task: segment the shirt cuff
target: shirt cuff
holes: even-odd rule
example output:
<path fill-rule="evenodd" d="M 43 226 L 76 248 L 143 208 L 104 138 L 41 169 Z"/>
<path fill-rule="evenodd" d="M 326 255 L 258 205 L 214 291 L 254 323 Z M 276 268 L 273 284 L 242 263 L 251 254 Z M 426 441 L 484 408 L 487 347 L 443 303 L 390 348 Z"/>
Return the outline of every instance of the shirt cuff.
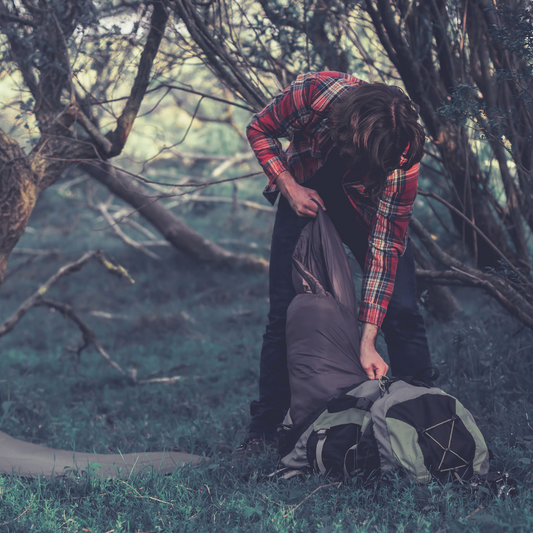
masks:
<path fill-rule="evenodd" d="M 290 171 L 286 160 L 280 157 L 275 157 L 268 161 L 263 167 L 263 171 L 267 176 L 269 180 L 268 190 L 274 190 L 275 186 L 274 182 L 275 178 L 285 171 Z"/>
<path fill-rule="evenodd" d="M 365 302 L 361 302 L 359 310 L 358 320 L 362 322 L 368 323 L 376 325 L 380 327 L 385 317 L 387 309 L 382 306 L 370 303 Z"/>

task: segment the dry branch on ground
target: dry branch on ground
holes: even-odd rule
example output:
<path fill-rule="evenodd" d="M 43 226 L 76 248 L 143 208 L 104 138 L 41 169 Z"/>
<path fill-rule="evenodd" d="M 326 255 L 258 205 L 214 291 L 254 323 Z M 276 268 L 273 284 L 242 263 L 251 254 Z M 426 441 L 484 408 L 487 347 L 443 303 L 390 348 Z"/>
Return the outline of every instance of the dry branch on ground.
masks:
<path fill-rule="evenodd" d="M 84 349 L 92 345 L 108 364 L 124 376 L 129 378 L 133 383 L 141 385 L 155 383 L 174 383 L 180 380 L 182 376 L 146 379 L 137 379 L 136 369 L 132 371 L 125 371 L 107 352 L 98 341 L 95 333 L 70 305 L 43 297 L 59 280 L 66 276 L 79 271 L 91 260 L 95 260 L 104 266 L 108 272 L 126 279 L 133 284 L 133 280 L 125 269 L 105 256 L 101 250 L 87 252 L 79 259 L 63 266 L 41 286 L 38 290 L 25 300 L 9 318 L 0 325 L 0 338 L 12 331 L 28 311 L 34 307 L 43 306 L 58 311 L 66 318 L 75 323 L 82 335 L 83 342 L 78 348 L 74 350 L 78 357 Z"/>

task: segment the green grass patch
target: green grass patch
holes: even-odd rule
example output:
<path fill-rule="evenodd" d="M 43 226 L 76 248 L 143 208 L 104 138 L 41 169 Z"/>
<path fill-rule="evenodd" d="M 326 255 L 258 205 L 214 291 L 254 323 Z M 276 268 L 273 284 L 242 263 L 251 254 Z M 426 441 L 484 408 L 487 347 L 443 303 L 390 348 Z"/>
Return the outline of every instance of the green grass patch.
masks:
<path fill-rule="evenodd" d="M 466 313 L 446 326 L 426 319 L 434 361 L 443 375 L 438 385 L 458 398 L 473 412 L 494 454 L 493 469 L 505 469 L 518 482 L 519 496 L 504 500 L 482 493 L 474 496 L 467 486 L 453 485 L 420 487 L 399 478 L 366 487 L 358 480 L 339 488 L 318 475 L 288 482 L 264 483 L 260 479 L 276 467 L 276 458 L 270 455 L 235 464 L 230 451 L 246 436 L 249 402 L 256 398 L 260 347 L 267 309 L 267 276 L 197 263 L 169 248 L 156 249 L 163 261 L 154 261 L 114 238 L 99 215 L 82 208 L 78 198 L 63 199 L 51 188 L 41 198 L 19 248 L 56 248 L 59 253 L 23 265 L 8 278 L 0 294 L 0 319 L 6 319 L 26 297 L 62 265 L 81 256 L 88 249 L 103 248 L 132 274 L 134 286 L 110 275 L 98 264 L 89 264 L 81 271 L 62 280 L 50 291 L 49 298 L 70 304 L 95 331 L 101 344 L 124 369 L 137 368 L 138 378 L 180 375 L 184 379 L 172 385 L 132 386 L 90 348 L 77 357 L 71 350 L 81 343 L 79 331 L 72 323 L 42 307 L 30 310 L 13 332 L 0 339 L 0 430 L 26 441 L 74 451 L 125 452 L 176 449 L 213 457 L 207 466 L 179 469 L 172 475 L 135 475 L 129 479 L 104 481 L 85 472 L 51 480 L 0 476 L 0 524 L 4 531 L 74 532 L 202 531 L 307 532 L 532 531 L 533 452 L 532 335 L 475 290 L 459 293 Z M 272 215 L 240 209 L 234 214 L 226 204 L 184 209 L 178 212 L 207 236 L 243 252 L 249 242 L 256 242 L 255 253 L 266 254 L 273 220 Z M 12 255 L 10 270 L 24 262 L 24 255 Z M 260 183 L 250 187 L 250 194 L 259 194 Z"/>

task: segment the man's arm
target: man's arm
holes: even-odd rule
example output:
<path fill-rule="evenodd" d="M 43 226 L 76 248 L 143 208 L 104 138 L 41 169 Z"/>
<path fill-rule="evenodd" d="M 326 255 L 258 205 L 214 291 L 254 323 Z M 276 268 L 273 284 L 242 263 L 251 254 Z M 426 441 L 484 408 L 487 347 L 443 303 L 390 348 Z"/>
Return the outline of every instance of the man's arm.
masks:
<path fill-rule="evenodd" d="M 292 208 L 298 216 L 314 218 L 318 212 L 318 203 L 325 209 L 323 202 L 317 192 L 298 184 L 290 172 L 285 154 L 278 139 L 280 137 L 290 137 L 299 129 L 304 128 L 311 115 L 311 108 L 314 92 L 316 88 L 315 75 L 307 74 L 299 77 L 259 113 L 255 115 L 247 129 L 247 134 L 250 144 L 269 179 L 269 184 L 275 183 Z"/>
<path fill-rule="evenodd" d="M 246 132 L 250 145 L 269 180 L 269 186 L 282 172 L 289 171 L 289 167 L 286 155 L 278 138 L 291 138 L 297 130 L 303 129 L 311 118 L 311 107 L 316 87 L 316 74 L 309 73 L 300 76 L 278 95 L 262 110 L 253 117 L 247 128 Z"/>
<path fill-rule="evenodd" d="M 407 171 L 401 170 L 395 170 L 389 177 L 388 185 L 378 202 L 370 233 L 368 249 L 364 269 L 360 308 L 358 317 L 361 322 L 365 322 L 381 326 L 384 318 L 393 292 L 398 261 L 405 251 L 407 231 L 412 211 L 412 207 L 416 197 L 418 181 L 418 164 Z"/>
<path fill-rule="evenodd" d="M 371 231 L 367 256 L 365 263 L 359 319 L 363 323 L 360 350 L 361 363 L 370 380 L 385 374 L 389 368 L 374 348 L 379 325 L 383 322 L 394 287 L 396 270 L 399 257 L 404 253 L 407 230 L 417 190 L 418 178 L 418 164 L 411 169 L 407 171 L 397 170 L 389 177 L 389 185 L 379 200 Z"/>
<path fill-rule="evenodd" d="M 378 326 L 368 323 L 363 323 L 362 328 L 362 332 L 360 346 L 360 361 L 369 379 L 378 379 L 386 374 L 389 368 L 374 347 L 377 338 Z"/>
<path fill-rule="evenodd" d="M 289 170 L 287 158 L 278 139 L 283 137 L 290 138 L 299 130 L 306 128 L 310 121 L 317 116 L 322 117 L 335 97 L 341 94 L 347 86 L 353 87 L 365 83 L 347 74 L 336 72 L 303 73 L 282 92 L 275 97 L 267 106 L 253 117 L 247 128 L 247 136 L 251 146 L 269 180 L 269 187 L 272 187 L 274 180 L 278 185 L 277 176 L 283 172 Z"/>

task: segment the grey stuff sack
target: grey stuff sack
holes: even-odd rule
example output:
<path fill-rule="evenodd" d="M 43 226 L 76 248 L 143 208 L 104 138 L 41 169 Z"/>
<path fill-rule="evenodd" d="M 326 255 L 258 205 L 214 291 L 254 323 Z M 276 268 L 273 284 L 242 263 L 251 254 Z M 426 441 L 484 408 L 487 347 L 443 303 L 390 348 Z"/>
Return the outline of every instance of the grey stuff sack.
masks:
<path fill-rule="evenodd" d="M 341 240 L 327 214 L 320 207 L 317 217 L 304 228 L 293 255 L 293 282 L 297 294 L 288 308 L 286 329 L 288 365 L 291 395 L 289 417 L 292 424 L 298 424 L 326 402 L 345 390 L 363 382 L 368 379 L 361 365 L 359 355 L 359 334 L 356 315 L 357 305 L 353 281 L 346 254 Z"/>

